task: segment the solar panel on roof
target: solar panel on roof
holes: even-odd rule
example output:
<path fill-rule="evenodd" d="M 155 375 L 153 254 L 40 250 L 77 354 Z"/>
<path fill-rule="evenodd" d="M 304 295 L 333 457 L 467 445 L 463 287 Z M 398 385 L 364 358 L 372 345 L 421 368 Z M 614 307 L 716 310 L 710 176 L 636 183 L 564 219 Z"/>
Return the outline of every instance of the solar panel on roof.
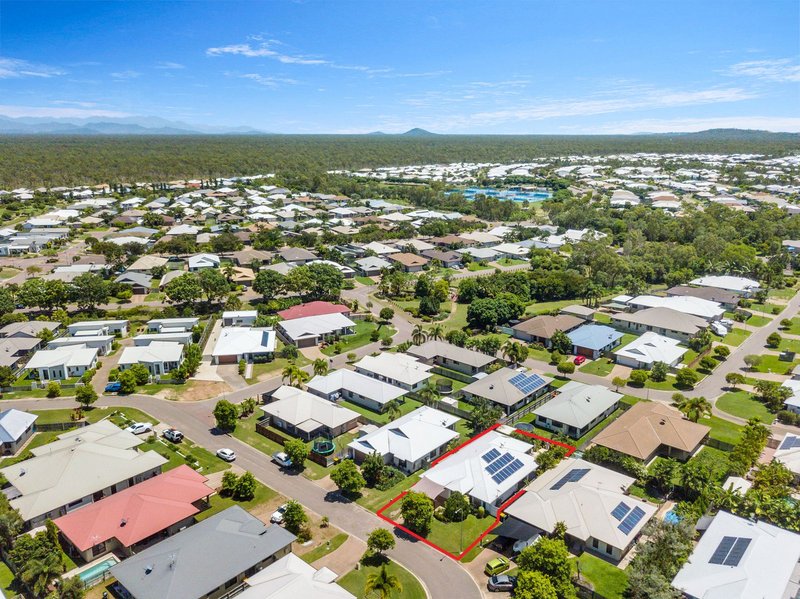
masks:
<path fill-rule="evenodd" d="M 800 437 L 792 435 L 786 435 L 788 436 L 784 439 L 779 448 L 781 450 L 790 449 L 800 447 Z"/>
<path fill-rule="evenodd" d="M 492 478 L 497 483 L 503 482 L 505 480 L 513 474 L 522 468 L 524 464 L 518 459 L 514 459 L 512 462 L 507 465 L 501 470 L 495 474 Z"/>
<path fill-rule="evenodd" d="M 612 517 L 614 517 L 617 521 L 621 521 L 627 514 L 631 509 L 625 502 L 620 502 L 616 507 L 611 513 Z"/>
<path fill-rule="evenodd" d="M 635 527 L 641 520 L 645 514 L 644 510 L 637 505 L 622 521 L 618 526 L 618 529 L 622 531 L 626 535 L 630 534 Z"/>
<path fill-rule="evenodd" d="M 500 456 L 500 452 L 497 448 L 493 448 L 481 457 L 487 463 L 492 461 Z"/>
<path fill-rule="evenodd" d="M 589 471 L 589 469 L 572 469 L 560 479 L 556 483 L 549 488 L 552 490 L 558 490 L 562 488 L 566 483 L 571 482 L 576 482 L 583 478 Z"/>
<path fill-rule="evenodd" d="M 736 541 L 736 537 L 724 536 L 709 560 L 709 564 L 715 564 L 720 565 L 722 564 Z"/>
<path fill-rule="evenodd" d="M 723 564 L 727 566 L 731 566 L 735 567 L 738 566 L 751 541 L 751 538 L 737 538 L 730 552 L 724 561 Z"/>
<path fill-rule="evenodd" d="M 536 374 L 527 374 L 521 373 L 512 377 L 509 382 L 522 392 L 528 394 L 546 384 L 543 378 Z"/>
<path fill-rule="evenodd" d="M 490 463 L 485 469 L 489 474 L 494 474 L 505 466 L 512 461 L 513 457 L 507 452 Z"/>

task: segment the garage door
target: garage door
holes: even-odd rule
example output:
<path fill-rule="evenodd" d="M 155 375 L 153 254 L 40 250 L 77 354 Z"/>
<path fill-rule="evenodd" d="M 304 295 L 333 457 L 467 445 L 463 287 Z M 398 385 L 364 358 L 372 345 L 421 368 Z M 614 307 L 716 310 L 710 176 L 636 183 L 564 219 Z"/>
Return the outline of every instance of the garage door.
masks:
<path fill-rule="evenodd" d="M 221 364 L 233 364 L 237 362 L 237 356 L 235 355 L 225 355 L 223 356 L 219 356 L 218 359 L 218 363 Z"/>

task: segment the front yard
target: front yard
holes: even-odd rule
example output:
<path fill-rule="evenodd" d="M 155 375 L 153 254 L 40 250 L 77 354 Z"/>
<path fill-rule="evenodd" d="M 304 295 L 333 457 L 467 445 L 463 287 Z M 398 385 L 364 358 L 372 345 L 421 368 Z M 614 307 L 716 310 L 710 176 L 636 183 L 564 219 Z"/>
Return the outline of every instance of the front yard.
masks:
<path fill-rule="evenodd" d="M 625 571 L 585 551 L 580 557 L 570 560 L 570 565 L 576 575 L 580 569 L 580 576 L 591 584 L 595 592 L 606 599 L 622 599 L 628 584 L 628 577 Z"/>
<path fill-rule="evenodd" d="M 775 416 L 768 410 L 764 404 L 752 398 L 751 393 L 742 390 L 725 393 L 716 400 L 716 406 L 721 410 L 732 415 L 745 419 L 758 418 L 762 423 L 769 424 L 774 420 Z"/>
<path fill-rule="evenodd" d="M 606 358 L 600 358 L 582 365 L 578 371 L 599 376 L 604 377 L 610 374 L 613 369 L 615 364 L 613 361 Z"/>
<path fill-rule="evenodd" d="M 372 342 L 371 337 L 374 331 L 378 331 L 379 336 L 379 340 L 390 339 L 397 331 L 390 325 L 382 325 L 364 320 L 359 320 L 356 325 L 354 334 L 341 337 L 340 341 L 331 344 L 321 349 L 322 353 L 328 356 L 332 356 L 340 354 L 345 354 Z"/>
<path fill-rule="evenodd" d="M 387 572 L 392 575 L 397 577 L 402 586 L 402 594 L 395 593 L 389 596 L 395 597 L 400 596 L 404 599 L 426 599 L 427 595 L 421 584 L 412 573 L 393 561 L 389 561 L 386 566 Z M 380 571 L 380 566 L 362 564 L 358 569 L 352 570 L 336 582 L 359 599 L 367 599 L 363 589 L 369 576 Z"/>

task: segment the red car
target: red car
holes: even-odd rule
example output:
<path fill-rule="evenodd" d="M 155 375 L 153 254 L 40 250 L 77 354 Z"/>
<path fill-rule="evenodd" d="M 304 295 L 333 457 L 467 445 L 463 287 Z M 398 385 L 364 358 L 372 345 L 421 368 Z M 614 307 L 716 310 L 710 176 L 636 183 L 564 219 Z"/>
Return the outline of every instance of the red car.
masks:
<path fill-rule="evenodd" d="M 582 364 L 586 361 L 586 357 L 584 356 L 578 355 L 573 359 L 574 364 L 578 366 Z"/>

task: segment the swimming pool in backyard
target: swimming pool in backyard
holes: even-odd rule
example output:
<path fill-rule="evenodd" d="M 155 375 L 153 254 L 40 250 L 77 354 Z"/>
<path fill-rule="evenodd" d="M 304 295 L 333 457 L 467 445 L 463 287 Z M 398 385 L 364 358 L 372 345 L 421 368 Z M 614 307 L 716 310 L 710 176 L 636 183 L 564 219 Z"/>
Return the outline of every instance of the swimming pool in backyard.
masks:
<path fill-rule="evenodd" d="M 81 580 L 86 586 L 90 586 L 101 579 L 105 573 L 105 572 L 118 563 L 116 559 L 112 558 L 107 559 L 102 561 L 79 573 L 78 575 Z"/>
<path fill-rule="evenodd" d="M 679 523 L 682 519 L 674 510 L 669 510 L 664 516 L 664 522 L 671 524 L 675 524 Z"/>

